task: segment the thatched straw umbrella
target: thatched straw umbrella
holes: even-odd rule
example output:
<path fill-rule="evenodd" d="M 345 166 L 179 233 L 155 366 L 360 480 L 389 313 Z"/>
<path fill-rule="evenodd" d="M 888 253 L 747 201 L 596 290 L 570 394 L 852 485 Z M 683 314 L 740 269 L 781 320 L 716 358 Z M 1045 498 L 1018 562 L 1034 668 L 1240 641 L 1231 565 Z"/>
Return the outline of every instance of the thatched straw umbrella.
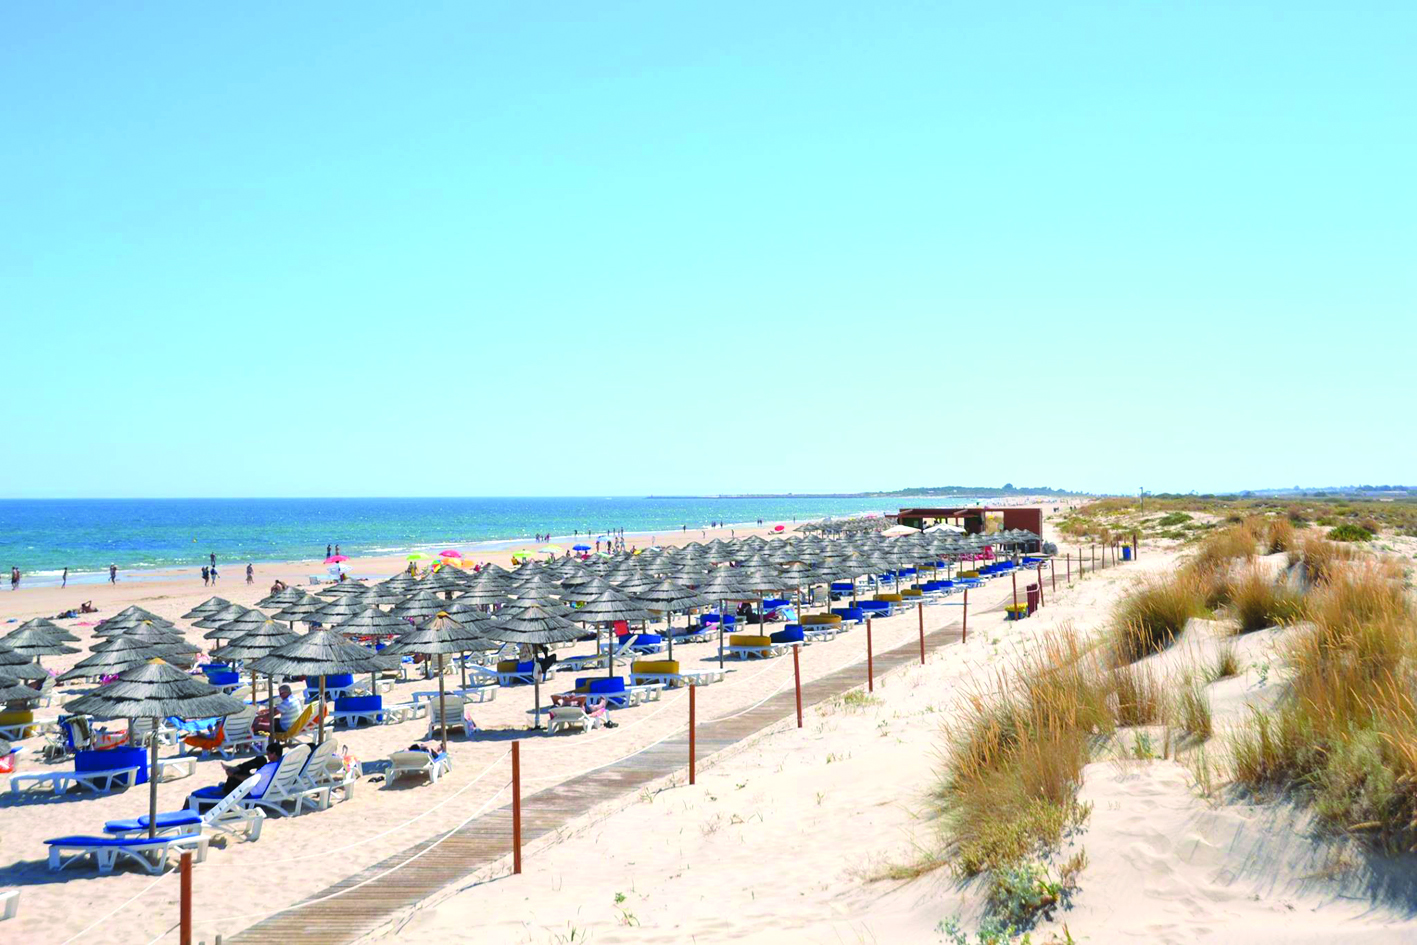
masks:
<path fill-rule="evenodd" d="M 295 622 L 307 622 L 311 619 L 310 615 L 325 606 L 329 602 L 307 594 L 302 594 L 302 597 L 283 606 L 281 610 L 272 615 L 273 619 L 287 623 L 293 632 Z"/>
<path fill-rule="evenodd" d="M 668 644 L 668 659 L 673 661 L 671 613 L 684 612 L 712 605 L 711 600 L 668 579 L 664 579 L 645 589 L 636 592 L 635 597 L 649 605 L 649 609 L 664 612 L 666 617 L 666 637 Z"/>
<path fill-rule="evenodd" d="M 724 662 L 724 618 L 728 603 L 754 599 L 754 595 L 739 584 L 737 578 L 738 568 L 718 568 L 699 585 L 698 592 L 703 597 L 720 602 L 719 625 L 719 663 L 722 670 Z"/>
<path fill-rule="evenodd" d="M 579 638 L 584 631 L 574 623 L 535 604 L 530 604 L 512 613 L 501 614 L 487 624 L 484 635 L 490 639 L 513 643 L 547 646 L 554 643 L 569 642 Z M 539 666 L 534 666 L 533 673 L 535 708 L 534 727 L 540 730 Z"/>
<path fill-rule="evenodd" d="M 347 639 L 338 631 L 326 629 L 313 631 L 253 662 L 251 668 L 264 673 L 291 676 L 318 677 L 320 701 L 319 742 L 323 742 L 324 725 L 325 679 L 327 675 L 341 673 L 374 673 L 395 666 L 396 657 L 385 657 Z"/>
<path fill-rule="evenodd" d="M 599 648 L 599 627 L 619 621 L 647 623 L 651 615 L 642 602 L 616 589 L 612 586 L 586 601 L 568 615 L 570 620 L 595 625 L 597 644 Z M 607 640 L 608 663 L 607 676 L 614 676 L 614 640 Z"/>
<path fill-rule="evenodd" d="M 154 723 L 150 740 L 151 750 L 148 781 L 150 786 L 149 837 L 156 837 L 157 813 L 157 779 L 158 723 L 167 716 L 188 719 L 222 717 L 245 709 L 244 703 L 223 693 L 203 680 L 188 675 L 158 659 L 121 672 L 117 679 L 66 705 L 67 711 L 103 718 L 152 719 Z"/>
<path fill-rule="evenodd" d="M 77 642 L 79 638 L 64 628 L 46 618 L 33 618 L 21 624 L 14 630 L 0 639 L 4 640 L 17 635 L 22 632 L 37 629 L 42 630 L 49 634 L 52 638 L 61 642 Z"/>
<path fill-rule="evenodd" d="M 58 677 L 61 682 L 73 679 L 119 674 L 156 658 L 173 658 L 182 655 L 169 646 L 141 637 L 124 635 L 106 641 L 98 646 L 91 655 L 80 661 L 72 668 Z"/>
<path fill-rule="evenodd" d="M 232 606 L 232 602 L 222 598 L 214 596 L 183 614 L 181 619 L 188 620 L 200 619 L 228 607 Z M 259 602 L 259 606 L 267 606 L 267 601 Z"/>
<path fill-rule="evenodd" d="M 445 694 L 444 663 L 446 655 L 465 651 L 469 645 L 480 639 L 480 635 L 443 612 L 441 612 L 404 634 L 385 652 L 399 655 L 406 654 L 419 654 L 438 657 L 439 721 L 444 720 Z M 442 751 L 447 752 L 446 728 L 440 725 Z"/>
<path fill-rule="evenodd" d="M 42 627 L 34 627 L 29 629 L 19 630 L 3 638 L 4 645 L 11 651 L 34 659 L 38 665 L 42 656 L 78 653 L 78 649 L 65 645 L 53 633 Z"/>
<path fill-rule="evenodd" d="M 300 638 L 285 626 L 268 617 L 264 622 L 233 639 L 225 646 L 212 650 L 212 657 L 228 663 L 258 659 Z M 256 669 L 248 666 L 251 673 L 252 705 L 258 704 Z M 273 706 L 274 698 L 273 678 L 268 681 L 268 700 Z"/>
<path fill-rule="evenodd" d="M 49 674 L 28 657 L 10 650 L 0 640 L 0 674 L 23 680 L 42 680 Z"/>

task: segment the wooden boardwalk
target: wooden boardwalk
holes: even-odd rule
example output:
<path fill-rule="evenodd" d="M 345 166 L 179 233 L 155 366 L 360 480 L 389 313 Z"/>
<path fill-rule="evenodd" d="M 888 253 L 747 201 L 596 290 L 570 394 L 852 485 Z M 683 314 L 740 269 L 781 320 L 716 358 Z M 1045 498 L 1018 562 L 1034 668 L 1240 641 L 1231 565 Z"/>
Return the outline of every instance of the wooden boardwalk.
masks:
<path fill-rule="evenodd" d="M 509 855 L 511 846 L 511 804 L 484 814 L 458 829 L 441 834 L 399 852 L 309 897 L 315 901 L 379 876 L 350 894 L 278 912 L 230 939 L 237 943 L 350 943 L 385 926 L 403 912 L 473 872 Z M 560 828 L 599 805 L 687 768 L 688 730 L 643 751 L 582 776 L 522 797 L 522 834 L 524 846 Z M 757 706 L 739 715 L 697 726 L 696 749 L 700 761 L 795 714 L 795 691 L 789 686 Z M 864 653 L 862 661 L 802 685 L 803 710 L 865 683 Z M 919 660 L 919 641 L 913 637 L 904 645 L 873 655 L 876 678 L 894 669 Z M 927 653 L 951 644 L 962 638 L 958 619 L 925 635 Z M 1009 597 L 994 604 L 971 609 L 971 616 L 1000 611 Z M 387 875 L 380 875 L 415 856 L 417 862 Z M 853 631 L 852 640 L 862 639 L 865 631 Z"/>

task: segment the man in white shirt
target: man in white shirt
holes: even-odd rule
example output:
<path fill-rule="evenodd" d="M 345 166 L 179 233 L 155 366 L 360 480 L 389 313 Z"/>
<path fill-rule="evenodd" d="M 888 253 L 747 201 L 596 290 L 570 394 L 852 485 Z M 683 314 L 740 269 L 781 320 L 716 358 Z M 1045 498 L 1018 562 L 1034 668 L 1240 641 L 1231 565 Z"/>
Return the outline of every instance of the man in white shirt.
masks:
<path fill-rule="evenodd" d="M 297 721 L 304 707 L 302 703 L 293 696 L 291 687 L 287 685 L 281 685 L 278 690 L 280 698 L 273 705 L 273 716 L 278 720 L 277 727 L 272 728 L 267 724 L 266 731 L 289 731 Z"/>

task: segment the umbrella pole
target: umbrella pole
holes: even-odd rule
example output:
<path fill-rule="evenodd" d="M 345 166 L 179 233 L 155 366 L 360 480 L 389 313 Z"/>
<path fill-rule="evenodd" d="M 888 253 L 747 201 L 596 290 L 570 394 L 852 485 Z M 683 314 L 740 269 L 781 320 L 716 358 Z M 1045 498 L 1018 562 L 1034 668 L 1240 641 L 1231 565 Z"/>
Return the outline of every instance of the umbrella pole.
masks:
<path fill-rule="evenodd" d="M 668 660 L 673 661 L 673 644 L 672 621 L 672 613 L 666 610 L 666 628 L 668 651 Z"/>
<path fill-rule="evenodd" d="M 534 729 L 540 731 L 539 716 L 540 712 L 539 691 L 539 683 L 540 679 L 539 664 L 533 655 L 533 661 L 534 703 L 535 707 L 534 712 Z"/>
<path fill-rule="evenodd" d="M 461 688 L 465 690 L 467 689 L 467 669 L 466 665 L 467 655 L 466 651 L 459 654 L 461 671 Z"/>
<path fill-rule="evenodd" d="M 317 745 L 324 743 L 324 721 L 325 697 L 325 676 L 321 674 L 319 685 L 319 709 L 318 738 Z"/>
<path fill-rule="evenodd" d="M 161 719 L 153 718 L 153 728 L 150 738 L 151 742 L 148 778 L 150 789 L 149 818 L 149 826 L 148 833 L 149 839 L 154 839 L 156 835 L 157 805 L 157 784 L 158 726 Z"/>
<path fill-rule="evenodd" d="M 445 705 L 445 689 L 444 676 L 442 671 L 444 655 L 439 654 L 439 719 L 441 735 L 441 742 L 442 752 L 446 754 L 447 750 L 447 739 Z"/>

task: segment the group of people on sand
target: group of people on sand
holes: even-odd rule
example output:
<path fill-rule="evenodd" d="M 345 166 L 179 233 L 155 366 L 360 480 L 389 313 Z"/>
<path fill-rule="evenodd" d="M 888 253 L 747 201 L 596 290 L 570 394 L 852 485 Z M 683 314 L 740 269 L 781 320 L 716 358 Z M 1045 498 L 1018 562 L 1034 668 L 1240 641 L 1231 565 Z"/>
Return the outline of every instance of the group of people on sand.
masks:
<path fill-rule="evenodd" d="M 201 572 L 204 586 L 211 586 L 217 583 L 219 576 L 215 553 L 209 553 L 209 564 L 202 565 Z M 254 569 L 253 564 L 248 562 L 245 570 L 246 584 L 254 584 Z"/>

